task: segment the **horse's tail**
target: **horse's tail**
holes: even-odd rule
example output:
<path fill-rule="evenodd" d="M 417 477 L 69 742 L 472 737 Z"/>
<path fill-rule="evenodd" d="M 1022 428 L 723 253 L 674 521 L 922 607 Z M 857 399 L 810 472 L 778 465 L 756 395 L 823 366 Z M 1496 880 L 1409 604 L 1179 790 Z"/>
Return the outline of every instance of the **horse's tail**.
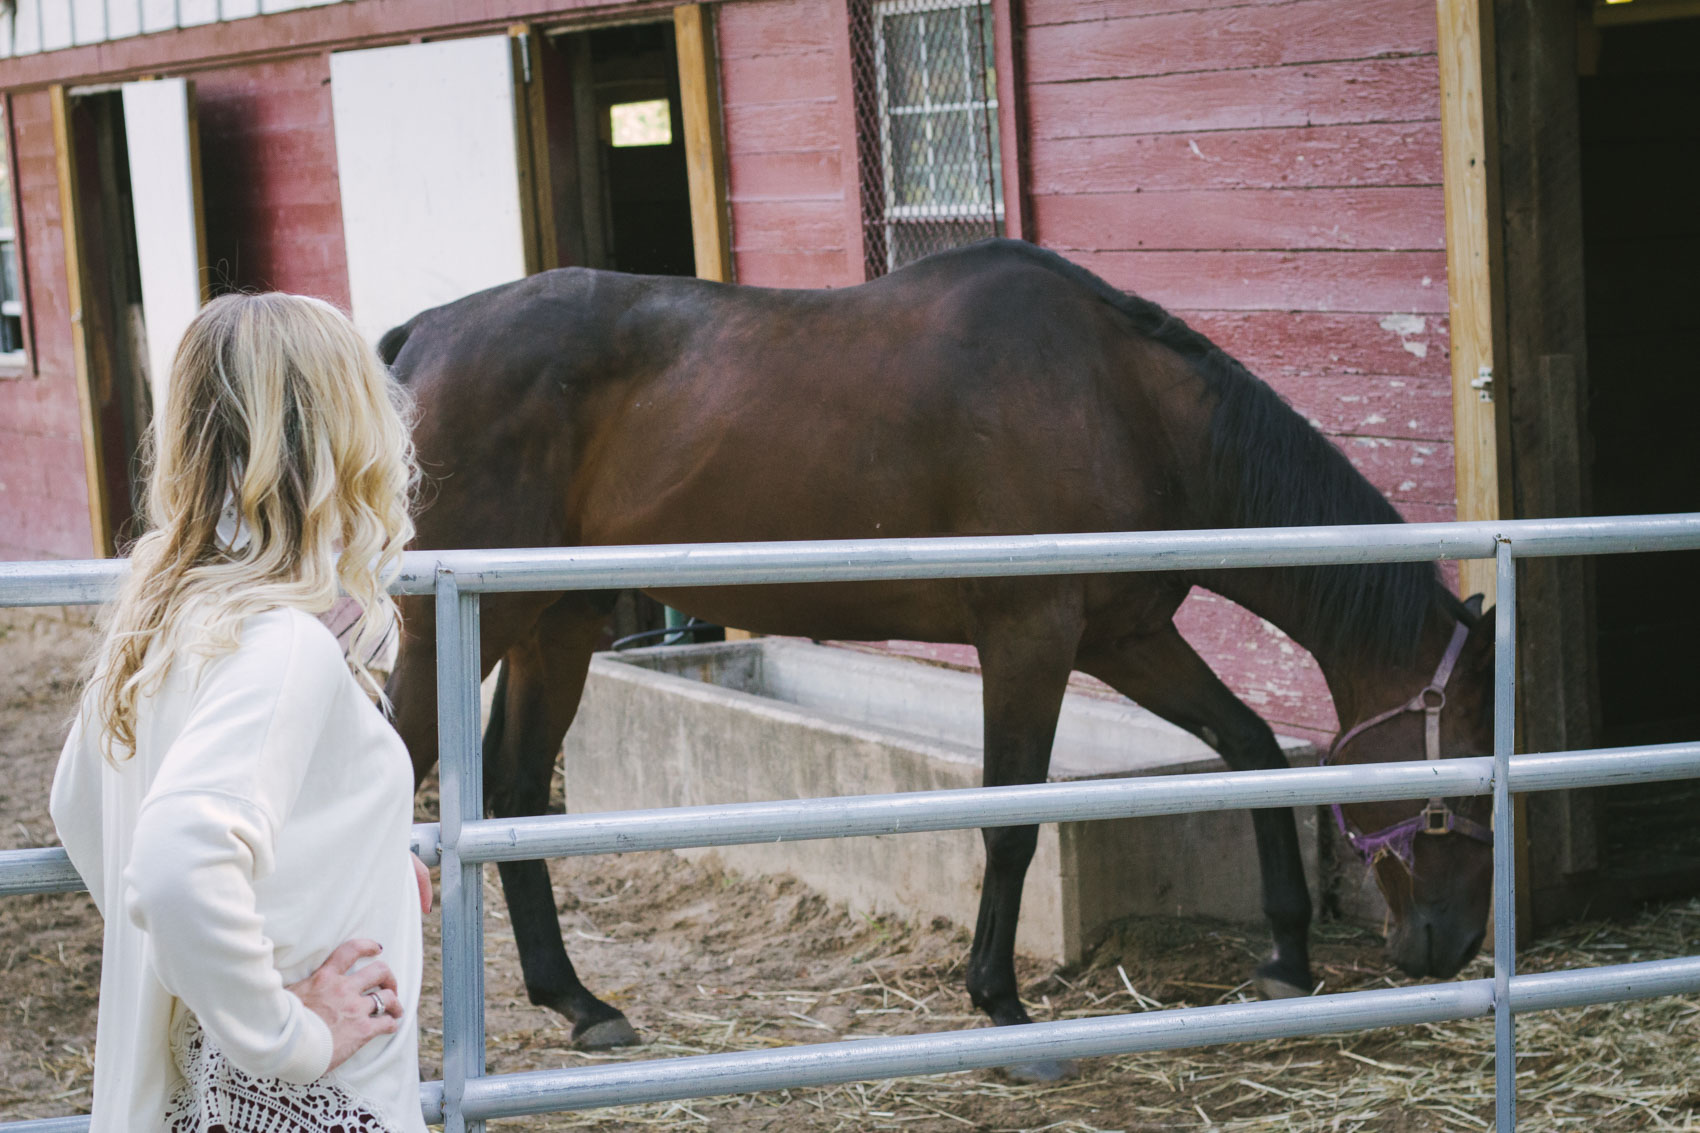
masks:
<path fill-rule="evenodd" d="M 412 329 L 412 320 L 388 330 L 380 339 L 377 346 L 378 353 L 386 366 L 393 366 L 407 341 Z"/>

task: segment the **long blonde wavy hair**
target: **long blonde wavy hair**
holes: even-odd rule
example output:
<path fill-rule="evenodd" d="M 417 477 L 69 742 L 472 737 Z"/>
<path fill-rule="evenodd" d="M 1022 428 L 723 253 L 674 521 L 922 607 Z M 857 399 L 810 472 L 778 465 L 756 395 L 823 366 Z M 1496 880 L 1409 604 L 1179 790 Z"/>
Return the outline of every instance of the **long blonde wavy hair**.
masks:
<path fill-rule="evenodd" d="M 135 751 L 137 698 L 156 690 L 174 662 L 185 655 L 212 658 L 235 648 L 243 619 L 281 605 L 323 614 L 343 591 L 363 607 L 347 652 L 349 666 L 367 690 L 382 695 L 366 663 L 395 623 L 397 610 L 385 587 L 413 533 L 409 502 L 416 476 L 406 396 L 346 316 L 325 302 L 288 293 L 231 294 L 213 300 L 194 318 L 174 356 L 163 413 L 145 451 L 148 529 L 131 548 L 131 569 L 107 615 L 107 631 L 90 664 L 91 689 L 108 759 L 117 761 Z M 238 513 L 246 538 L 220 537 L 220 517 L 228 506 Z"/>

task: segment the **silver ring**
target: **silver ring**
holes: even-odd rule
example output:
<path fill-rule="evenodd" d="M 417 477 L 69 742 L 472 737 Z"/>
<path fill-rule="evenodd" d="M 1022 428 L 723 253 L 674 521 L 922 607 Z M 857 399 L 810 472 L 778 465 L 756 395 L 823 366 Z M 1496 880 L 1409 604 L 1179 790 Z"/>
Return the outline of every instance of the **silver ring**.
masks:
<path fill-rule="evenodd" d="M 383 1001 L 379 992 L 369 992 L 368 995 L 374 1003 L 374 1010 L 370 1013 L 372 1017 L 377 1017 L 385 1014 L 385 1006 Z"/>

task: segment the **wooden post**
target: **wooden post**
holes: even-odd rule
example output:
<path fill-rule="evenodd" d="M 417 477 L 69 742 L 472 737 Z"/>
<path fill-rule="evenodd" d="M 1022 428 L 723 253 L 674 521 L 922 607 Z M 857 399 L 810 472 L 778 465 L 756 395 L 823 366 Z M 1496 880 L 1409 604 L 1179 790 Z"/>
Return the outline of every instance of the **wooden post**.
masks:
<path fill-rule="evenodd" d="M 521 223 L 525 271 L 529 275 L 558 266 L 557 243 L 546 124 L 546 109 L 541 72 L 541 39 L 529 24 L 515 24 L 508 28 L 511 49 L 516 159 L 518 166 Z"/>
<path fill-rule="evenodd" d="M 1035 241 L 1035 236 L 1028 199 L 1025 155 L 1026 91 L 1024 36 L 1024 19 L 1021 0 L 993 0 L 994 46 L 998 108 L 998 129 L 1004 213 L 1004 236 Z"/>
<path fill-rule="evenodd" d="M 98 558 L 112 555 L 112 536 L 108 516 L 99 412 L 92 388 L 85 317 L 86 299 L 83 281 L 79 190 L 68 94 L 63 84 L 53 84 L 49 93 L 61 211 L 60 224 L 64 248 L 67 296 L 71 326 L 73 366 L 81 416 L 83 450 L 93 552 Z"/>
<path fill-rule="evenodd" d="M 1494 106 L 1492 15 L 1488 0 L 1437 0 L 1446 240 L 1450 317 L 1457 518 L 1464 521 L 1497 519 L 1502 516 L 1497 409 L 1504 396 L 1504 382 L 1496 372 L 1497 280 L 1499 257 L 1496 171 L 1495 122 L 1486 109 Z M 1493 602 L 1494 563 L 1467 559 L 1459 565 L 1464 594 L 1480 592 Z"/>
<path fill-rule="evenodd" d="M 720 107 L 717 51 L 711 10 L 705 4 L 685 4 L 673 9 L 696 271 L 699 278 L 732 283 L 734 275 L 724 142 Z"/>
<path fill-rule="evenodd" d="M 185 81 L 186 95 L 187 133 L 189 144 L 190 176 L 198 255 L 201 272 L 200 298 L 203 305 L 213 298 L 211 265 L 206 231 L 198 109 L 194 80 Z M 163 413 L 164 406 L 156 406 L 155 413 Z"/>

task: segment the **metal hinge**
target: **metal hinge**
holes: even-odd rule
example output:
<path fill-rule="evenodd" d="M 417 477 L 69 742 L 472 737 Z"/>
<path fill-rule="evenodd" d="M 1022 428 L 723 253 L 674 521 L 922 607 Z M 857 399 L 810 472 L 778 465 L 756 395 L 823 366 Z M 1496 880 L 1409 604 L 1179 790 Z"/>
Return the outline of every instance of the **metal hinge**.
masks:
<path fill-rule="evenodd" d="M 1483 364 L 1479 368 L 1477 377 L 1470 383 L 1470 387 L 1476 390 L 1480 401 L 1490 403 L 1494 400 L 1493 393 L 1493 375 L 1492 366 Z"/>

